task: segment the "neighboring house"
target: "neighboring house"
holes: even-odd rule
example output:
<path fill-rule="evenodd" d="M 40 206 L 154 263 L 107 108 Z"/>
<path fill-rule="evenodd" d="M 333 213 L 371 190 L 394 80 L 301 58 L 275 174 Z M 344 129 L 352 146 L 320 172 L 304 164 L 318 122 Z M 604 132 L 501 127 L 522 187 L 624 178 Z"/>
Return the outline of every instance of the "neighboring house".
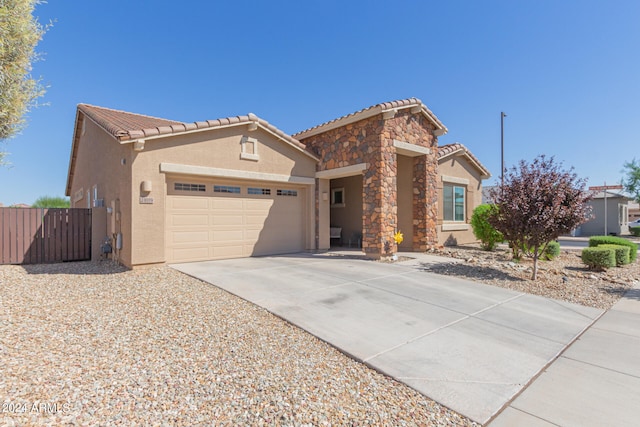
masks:
<path fill-rule="evenodd" d="M 367 256 L 377 259 L 397 251 L 392 235 L 399 229 L 406 235 L 400 250 L 424 251 L 440 242 L 467 242 L 469 213 L 480 200 L 482 178 L 489 176 L 485 168 L 460 143 L 438 148 L 436 138 L 448 130 L 422 102 L 413 98 L 370 107 L 290 136 L 253 114 L 203 122 L 183 123 L 82 104 L 78 105 L 66 191 L 74 207 L 103 207 L 93 226 L 112 240 L 117 260 L 130 267 L 167 262 L 171 263 L 283 253 L 330 248 L 330 226 L 341 228 L 342 242 L 361 245 Z"/>
<path fill-rule="evenodd" d="M 636 202 L 629 202 L 628 207 L 629 211 L 629 215 L 628 219 L 630 223 L 638 219 L 640 219 L 640 205 Z"/>
<path fill-rule="evenodd" d="M 457 245 L 471 243 L 477 241 L 470 224 L 470 219 L 475 208 L 482 203 L 483 195 L 482 180 L 490 177 L 490 173 L 470 151 L 460 143 L 439 146 L 438 156 L 438 243 L 445 245 Z"/>
<path fill-rule="evenodd" d="M 606 234 L 623 235 L 629 234 L 628 223 L 629 213 L 629 208 L 628 204 L 631 199 L 623 194 L 606 191 Z M 578 227 L 575 233 L 578 236 L 605 235 L 605 191 L 601 191 L 596 193 L 590 202 L 592 219 Z"/>

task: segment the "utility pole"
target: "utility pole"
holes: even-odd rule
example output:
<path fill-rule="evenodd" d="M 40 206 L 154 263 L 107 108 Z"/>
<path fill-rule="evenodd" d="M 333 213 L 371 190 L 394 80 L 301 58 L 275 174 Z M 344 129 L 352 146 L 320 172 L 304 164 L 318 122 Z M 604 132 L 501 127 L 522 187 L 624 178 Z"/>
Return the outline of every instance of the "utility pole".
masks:
<path fill-rule="evenodd" d="M 504 162 L 504 119 L 507 115 L 503 112 L 501 112 L 501 192 L 504 186 L 504 173 L 505 169 Z"/>

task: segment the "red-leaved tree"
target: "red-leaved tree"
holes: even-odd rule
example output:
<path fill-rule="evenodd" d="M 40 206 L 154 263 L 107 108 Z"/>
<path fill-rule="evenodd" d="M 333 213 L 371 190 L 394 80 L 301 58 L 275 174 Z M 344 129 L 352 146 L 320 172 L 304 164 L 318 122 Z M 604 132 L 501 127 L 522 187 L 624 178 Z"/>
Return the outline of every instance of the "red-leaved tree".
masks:
<path fill-rule="evenodd" d="M 504 172 L 504 187 L 497 186 L 490 194 L 498 208 L 495 214 L 489 218 L 489 222 L 502 233 L 514 250 L 516 256 L 520 249 L 534 260 L 532 280 L 536 280 L 538 268 L 537 261 L 547 248 L 548 243 L 567 233 L 590 218 L 590 210 L 587 202 L 593 197 L 585 189 L 586 181 L 577 177 L 572 168 L 568 171 L 563 170 L 560 164 L 554 162 L 554 158 L 540 155 L 531 164 L 521 160 L 518 166 Z"/>

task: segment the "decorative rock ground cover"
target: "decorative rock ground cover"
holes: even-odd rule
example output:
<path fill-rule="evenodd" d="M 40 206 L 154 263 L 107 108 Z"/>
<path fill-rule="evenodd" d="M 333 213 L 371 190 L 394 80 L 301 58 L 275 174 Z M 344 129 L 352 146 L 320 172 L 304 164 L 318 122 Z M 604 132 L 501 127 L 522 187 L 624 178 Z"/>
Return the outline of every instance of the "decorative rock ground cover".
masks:
<path fill-rule="evenodd" d="M 216 425 L 353 426 L 476 425 L 469 420 L 423 396 L 417 392 L 349 358 L 325 343 L 262 309 L 221 290 L 166 267 L 127 271 L 109 262 L 97 263 L 86 262 L 33 266 L 0 266 L 0 399 L 2 406 L 0 425 L 189 425 Z"/>

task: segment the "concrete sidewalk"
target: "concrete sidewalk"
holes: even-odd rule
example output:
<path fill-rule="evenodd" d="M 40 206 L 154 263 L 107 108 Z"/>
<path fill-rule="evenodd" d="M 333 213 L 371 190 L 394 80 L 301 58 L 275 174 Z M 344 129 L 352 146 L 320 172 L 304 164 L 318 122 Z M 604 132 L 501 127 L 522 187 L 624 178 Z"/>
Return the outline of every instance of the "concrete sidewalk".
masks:
<path fill-rule="evenodd" d="M 213 284 L 263 307 L 376 369 L 414 388 L 438 402 L 480 423 L 485 423 L 509 401 L 603 313 L 599 310 L 427 272 L 424 264 L 451 262 L 451 258 L 439 258 L 411 253 L 412 260 L 390 264 L 357 259 L 358 253 L 349 253 L 344 256 L 333 254 L 301 254 L 172 265 L 176 269 Z"/>
<path fill-rule="evenodd" d="M 626 426 L 638 425 L 640 418 L 640 288 L 635 288 L 628 292 L 556 360 L 491 423 L 490 427 L 515 426 Z"/>

